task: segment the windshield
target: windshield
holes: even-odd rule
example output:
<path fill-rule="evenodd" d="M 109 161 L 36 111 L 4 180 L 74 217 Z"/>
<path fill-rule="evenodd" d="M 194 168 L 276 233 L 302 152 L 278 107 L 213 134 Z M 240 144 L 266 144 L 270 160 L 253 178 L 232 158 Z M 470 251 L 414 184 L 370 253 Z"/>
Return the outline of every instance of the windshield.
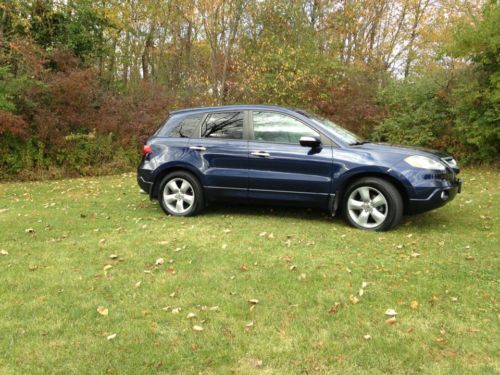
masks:
<path fill-rule="evenodd" d="M 358 144 L 363 142 L 363 139 L 357 135 L 349 131 L 329 120 L 316 115 L 314 115 L 302 111 L 300 112 L 308 117 L 313 121 L 328 128 L 333 132 L 335 136 L 344 142 L 351 145 L 354 144 Z"/>

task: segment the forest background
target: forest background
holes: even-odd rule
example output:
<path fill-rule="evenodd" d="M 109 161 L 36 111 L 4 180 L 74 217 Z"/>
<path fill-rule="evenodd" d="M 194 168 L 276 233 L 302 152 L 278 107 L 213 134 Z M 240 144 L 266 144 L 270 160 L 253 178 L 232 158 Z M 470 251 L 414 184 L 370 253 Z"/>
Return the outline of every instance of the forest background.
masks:
<path fill-rule="evenodd" d="M 452 153 L 463 164 L 496 164 L 500 148 L 500 26 L 500 8 L 497 1 L 464 0 L 66 0 L 7 0 L 0 3 L 0 179 L 26 179 L 115 173 L 130 170 L 137 165 L 141 145 L 173 109 L 193 106 L 262 103 L 303 108 L 332 119 L 347 128 L 372 140 L 431 147 Z"/>

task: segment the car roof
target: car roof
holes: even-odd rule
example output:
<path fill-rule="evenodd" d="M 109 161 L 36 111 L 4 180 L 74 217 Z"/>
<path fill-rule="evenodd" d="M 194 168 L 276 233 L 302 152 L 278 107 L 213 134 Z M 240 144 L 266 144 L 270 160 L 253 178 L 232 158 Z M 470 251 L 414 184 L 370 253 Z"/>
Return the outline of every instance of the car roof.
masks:
<path fill-rule="evenodd" d="M 179 114 L 195 113 L 204 112 L 202 113 L 211 112 L 231 110 L 239 111 L 248 110 L 273 110 L 283 112 L 296 114 L 297 112 L 296 110 L 289 108 L 270 105 L 227 105 L 223 106 L 212 106 L 182 109 L 170 111 L 170 115 Z"/>

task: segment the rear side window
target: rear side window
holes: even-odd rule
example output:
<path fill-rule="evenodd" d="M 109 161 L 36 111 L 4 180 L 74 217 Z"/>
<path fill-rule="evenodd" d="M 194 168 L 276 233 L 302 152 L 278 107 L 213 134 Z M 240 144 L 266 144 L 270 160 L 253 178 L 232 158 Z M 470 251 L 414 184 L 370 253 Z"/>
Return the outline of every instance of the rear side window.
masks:
<path fill-rule="evenodd" d="M 221 113 L 212 113 L 208 115 L 206 121 L 202 127 L 201 136 L 208 138 L 237 139 L 243 139 L 243 112 L 223 112 Z"/>
<path fill-rule="evenodd" d="M 198 126 L 203 117 L 203 114 L 197 114 L 195 115 L 187 116 L 169 132 L 168 137 L 175 138 L 191 138 L 197 136 L 197 132 Z"/>

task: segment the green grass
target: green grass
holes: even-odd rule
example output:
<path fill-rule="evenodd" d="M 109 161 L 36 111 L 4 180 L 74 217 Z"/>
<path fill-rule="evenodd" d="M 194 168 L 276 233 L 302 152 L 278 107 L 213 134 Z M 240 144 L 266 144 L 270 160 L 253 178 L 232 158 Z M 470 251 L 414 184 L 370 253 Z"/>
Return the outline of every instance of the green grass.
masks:
<path fill-rule="evenodd" d="M 134 175 L 0 185 L 0 248 L 9 253 L 0 257 L 0 374 L 35 373 L 217 373 L 497 373 L 500 369 L 498 356 L 499 340 L 498 281 L 500 172 L 485 170 L 464 170 L 464 192 L 443 209 L 406 218 L 401 226 L 390 233 L 372 233 L 351 229 L 341 220 L 313 210 L 225 205 L 211 206 L 195 218 L 166 217 L 157 204 L 138 192 Z M 386 324 L 388 307 L 397 310 L 397 324 Z M 101 316 L 96 310 L 99 305 L 108 308 L 109 316 Z M 363 282 L 368 283 L 361 298 L 358 293 Z M 194 324 L 204 327 L 202 332 L 193 331 Z M 154 266 L 159 257 L 165 260 L 164 265 Z M 252 309 L 248 299 L 260 300 Z M 191 312 L 197 314 L 193 320 L 185 317 Z M 171 313 L 174 308 L 182 308 L 178 314 Z M 354 305 L 351 295 L 360 299 Z M 108 258 L 117 253 L 118 260 Z"/>

